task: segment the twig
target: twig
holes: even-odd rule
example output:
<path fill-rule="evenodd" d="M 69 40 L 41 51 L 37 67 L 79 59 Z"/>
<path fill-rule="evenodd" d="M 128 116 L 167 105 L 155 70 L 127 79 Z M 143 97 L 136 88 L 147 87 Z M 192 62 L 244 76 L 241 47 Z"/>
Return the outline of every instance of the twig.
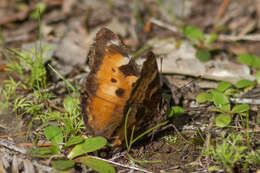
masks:
<path fill-rule="evenodd" d="M 53 144 L 49 143 L 36 143 L 38 144 L 34 144 L 38 147 L 46 147 L 53 146 Z M 23 144 L 19 144 L 19 146 L 24 147 L 32 147 L 35 145 L 31 143 L 21 143 Z"/>
<path fill-rule="evenodd" d="M 20 132 L 18 133 L 17 133 L 9 135 L 0 136 L 0 138 L 8 138 L 18 136 L 23 135 L 27 132 Z"/>
<path fill-rule="evenodd" d="M 242 40 L 251 41 L 260 41 L 260 34 L 243 35 L 235 36 L 231 35 L 227 35 L 219 34 L 217 40 L 220 41 L 238 41 Z M 151 21 L 152 23 L 157 25 L 174 32 L 178 32 L 178 29 L 175 27 L 171 25 L 165 23 L 156 19 L 152 18 Z M 205 34 L 205 36 L 207 36 L 210 34 Z"/>
<path fill-rule="evenodd" d="M 115 162 L 111 160 L 108 160 L 94 156 L 87 156 L 89 157 L 101 160 L 115 165 L 126 168 L 133 170 L 139 171 L 147 173 L 154 173 L 147 170 L 135 167 L 122 164 Z"/>
<path fill-rule="evenodd" d="M 164 23 L 161 21 L 153 18 L 149 20 L 151 21 L 150 22 L 157 25 L 167 29 L 174 32 L 178 32 L 178 31 L 177 27 L 175 27 L 169 24 Z"/>
<path fill-rule="evenodd" d="M 245 98 L 230 98 L 231 101 L 235 103 L 239 103 L 248 104 L 260 105 L 260 99 Z"/>
<path fill-rule="evenodd" d="M 7 139 L 1 139 L 0 137 L 0 145 L 4 146 L 5 147 L 11 149 L 9 150 L 13 150 L 21 153 L 24 154 L 26 153 L 26 150 L 24 148 L 20 147 L 19 147 L 11 141 Z"/>
<path fill-rule="evenodd" d="M 1 65 L 0 67 L 0 71 L 2 71 L 8 67 L 7 65 Z"/>
<path fill-rule="evenodd" d="M 253 34 L 249 35 L 243 35 L 239 36 L 225 35 L 219 35 L 218 38 L 219 41 L 237 41 L 241 40 L 254 41 L 260 41 L 260 34 Z"/>
<path fill-rule="evenodd" d="M 48 166 L 43 165 L 39 163 L 35 160 L 34 161 L 33 159 L 32 164 L 39 169 L 46 171 L 46 172 L 50 172 L 54 170 L 54 169 Z"/>
<path fill-rule="evenodd" d="M 222 3 L 219 9 L 216 17 L 216 21 L 215 22 L 217 23 L 221 17 L 222 17 L 228 6 L 231 1 L 232 0 L 225 0 L 223 1 L 222 2 Z"/>

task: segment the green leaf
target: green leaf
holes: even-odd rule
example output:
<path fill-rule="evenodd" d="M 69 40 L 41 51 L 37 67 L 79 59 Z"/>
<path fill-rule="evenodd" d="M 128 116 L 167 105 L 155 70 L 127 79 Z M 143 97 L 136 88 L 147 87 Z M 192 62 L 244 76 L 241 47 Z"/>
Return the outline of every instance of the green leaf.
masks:
<path fill-rule="evenodd" d="M 51 140 L 51 143 L 55 145 L 59 144 L 63 142 L 63 137 L 62 130 L 57 126 L 49 126 L 45 128 L 44 133 L 46 137 L 50 142 Z"/>
<path fill-rule="evenodd" d="M 238 105 L 233 108 L 231 112 L 234 113 L 241 113 L 245 112 L 249 110 L 249 105 L 247 104 L 240 104 L 242 105 Z"/>
<path fill-rule="evenodd" d="M 170 118 L 175 115 L 178 114 L 183 114 L 184 113 L 184 109 L 182 107 L 178 106 L 172 106 L 170 109 L 169 113 L 168 114 L 168 118 Z"/>
<path fill-rule="evenodd" d="M 253 67 L 260 68 L 260 57 L 255 55 L 249 54 L 242 54 L 238 56 L 238 61 L 242 63 L 251 67 Z"/>
<path fill-rule="evenodd" d="M 67 143 L 66 141 L 65 147 L 70 147 L 70 146 L 78 144 L 83 142 L 84 140 L 84 138 L 80 136 L 76 136 L 71 138 L 70 139 Z"/>
<path fill-rule="evenodd" d="M 32 13 L 30 15 L 31 18 L 35 19 L 39 18 L 39 14 L 40 15 L 44 12 L 46 8 L 46 4 L 42 2 L 40 2 L 36 4 L 36 9 L 32 11 Z"/>
<path fill-rule="evenodd" d="M 204 48 L 205 49 L 199 49 L 196 51 L 196 55 L 195 56 L 202 62 L 206 62 L 210 60 L 211 58 L 211 54 L 209 50 Z"/>
<path fill-rule="evenodd" d="M 211 92 L 213 96 L 213 101 L 215 105 L 219 108 L 224 111 L 230 111 L 230 105 L 228 97 L 221 92 L 216 90 L 211 90 Z"/>
<path fill-rule="evenodd" d="M 236 87 L 242 89 L 240 88 L 253 87 L 255 86 L 255 82 L 248 80 L 242 80 L 238 81 L 235 85 Z"/>
<path fill-rule="evenodd" d="M 73 160 L 58 160 L 54 161 L 51 161 L 51 165 L 55 168 L 61 170 L 66 170 L 66 169 L 74 167 L 75 163 Z"/>
<path fill-rule="evenodd" d="M 91 137 L 87 139 L 84 142 L 84 143 L 79 144 L 75 146 L 69 154 L 68 157 L 70 159 L 72 159 L 78 156 L 86 153 L 95 151 L 100 149 L 106 145 L 107 141 L 104 137 Z"/>
<path fill-rule="evenodd" d="M 215 33 L 211 33 L 209 37 L 206 41 L 207 44 L 209 44 L 215 41 L 217 37 L 217 34 Z"/>
<path fill-rule="evenodd" d="M 79 102 L 78 100 L 70 96 L 67 96 L 64 100 L 63 104 L 66 111 L 67 112 L 70 114 L 73 114 L 76 109 L 77 109 Z"/>
<path fill-rule="evenodd" d="M 259 68 L 260 68 L 260 57 L 258 56 L 253 55 L 253 62 L 252 67 Z"/>
<path fill-rule="evenodd" d="M 251 66 L 252 66 L 254 59 L 253 55 L 249 54 L 242 54 L 237 57 L 239 62 L 240 62 L 246 65 Z"/>
<path fill-rule="evenodd" d="M 260 69 L 256 74 L 256 80 L 259 85 L 260 83 Z"/>
<path fill-rule="evenodd" d="M 113 167 L 108 163 L 102 160 L 97 159 L 88 157 L 82 157 L 78 159 L 79 162 L 100 173 L 114 173 L 116 172 L 114 167 Z"/>
<path fill-rule="evenodd" d="M 238 89 L 234 88 L 231 88 L 227 89 L 224 93 L 225 95 L 230 96 L 230 95 L 233 96 L 236 94 L 240 93 L 240 91 Z"/>
<path fill-rule="evenodd" d="M 228 82 L 219 82 L 218 85 L 217 89 L 220 91 L 222 91 L 222 92 L 226 90 L 232 86 L 232 83 Z"/>
<path fill-rule="evenodd" d="M 207 101 L 213 101 L 213 97 L 212 94 L 208 93 L 199 93 L 196 98 L 196 101 L 199 103 L 203 103 Z"/>
<path fill-rule="evenodd" d="M 216 122 L 216 126 L 224 128 L 223 127 L 229 126 L 228 125 L 230 124 L 231 120 L 231 116 L 227 114 L 221 114 L 217 116 L 215 122 Z"/>
<path fill-rule="evenodd" d="M 185 36 L 191 40 L 201 40 L 201 41 L 205 40 L 205 38 L 203 32 L 202 33 L 201 29 L 197 28 L 198 27 L 187 25 L 189 26 L 185 26 L 183 29 L 183 32 Z"/>
<path fill-rule="evenodd" d="M 48 158 L 52 156 L 52 155 L 59 154 L 56 152 L 58 151 L 53 148 L 55 147 L 41 147 L 33 149 L 29 152 L 29 155 L 33 157 L 44 158 Z"/>
<path fill-rule="evenodd" d="M 216 171 L 220 170 L 222 168 L 220 168 L 216 166 L 212 166 L 208 168 L 208 170 L 210 173 Z"/>

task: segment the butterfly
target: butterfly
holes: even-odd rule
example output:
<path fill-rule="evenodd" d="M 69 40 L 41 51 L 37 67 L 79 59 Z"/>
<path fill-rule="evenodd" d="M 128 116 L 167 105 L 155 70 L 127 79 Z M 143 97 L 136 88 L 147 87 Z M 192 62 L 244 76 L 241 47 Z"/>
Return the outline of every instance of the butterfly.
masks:
<path fill-rule="evenodd" d="M 93 43 L 89 58 L 89 63 L 90 71 L 84 83 L 81 101 L 82 115 L 87 129 L 93 136 L 103 136 L 112 141 L 113 144 L 117 145 L 121 145 L 126 137 L 124 133 L 125 127 L 126 115 L 128 115 L 127 124 L 127 133 L 129 134 L 134 126 L 136 135 L 150 128 L 156 124 L 156 118 L 159 114 L 158 111 L 161 100 L 161 85 L 159 73 L 155 56 L 152 52 L 149 52 L 146 57 L 141 69 L 136 63 L 134 59 L 130 58 L 127 53 L 127 49 L 123 42 L 119 38 L 119 37 L 107 28 L 103 28 L 97 32 L 94 44 Z"/>

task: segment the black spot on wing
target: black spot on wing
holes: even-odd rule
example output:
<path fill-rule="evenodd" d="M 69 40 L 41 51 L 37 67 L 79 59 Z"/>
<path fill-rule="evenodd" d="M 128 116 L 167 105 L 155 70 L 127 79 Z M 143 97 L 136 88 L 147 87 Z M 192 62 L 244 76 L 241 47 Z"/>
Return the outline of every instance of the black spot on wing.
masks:
<path fill-rule="evenodd" d="M 111 77 L 111 82 L 114 83 L 118 82 L 117 81 L 116 79 L 112 78 Z"/>
<path fill-rule="evenodd" d="M 118 97 L 122 97 L 124 94 L 125 90 L 121 88 L 118 88 L 115 92 Z"/>

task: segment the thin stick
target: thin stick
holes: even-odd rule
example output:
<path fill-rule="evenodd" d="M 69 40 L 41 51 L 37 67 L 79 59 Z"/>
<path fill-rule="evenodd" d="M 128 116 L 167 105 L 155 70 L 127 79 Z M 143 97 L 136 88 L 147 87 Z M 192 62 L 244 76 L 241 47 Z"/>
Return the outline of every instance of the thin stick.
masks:
<path fill-rule="evenodd" d="M 23 135 L 27 132 L 20 132 L 18 133 L 17 133 L 9 135 L 0 136 L 0 138 L 9 138 L 17 136 Z"/>
<path fill-rule="evenodd" d="M 239 103 L 248 104 L 260 105 L 260 99 L 248 98 L 230 98 L 231 101 L 235 103 Z"/>
<path fill-rule="evenodd" d="M 0 71 L 2 71 L 7 68 L 9 67 L 6 65 L 1 65 L 0 67 Z"/>
<path fill-rule="evenodd" d="M 150 173 L 154 173 L 147 170 L 131 166 L 130 166 L 123 164 L 118 163 L 111 160 L 108 160 L 94 156 L 87 156 L 89 157 L 101 160 L 121 167 L 127 168 L 131 170 L 142 171 L 140 172 Z"/>
<path fill-rule="evenodd" d="M 149 20 L 151 21 L 150 22 L 159 26 L 164 27 L 162 28 L 167 28 L 169 30 L 174 32 L 178 32 L 178 31 L 177 27 L 175 27 L 169 24 L 164 23 L 161 21 L 153 18 Z"/>
<path fill-rule="evenodd" d="M 38 144 L 34 144 L 38 147 L 46 147 L 53 146 L 53 144 L 51 143 L 36 143 Z M 21 143 L 23 144 L 19 144 L 19 146 L 24 147 L 32 147 L 35 145 L 32 143 Z"/>
<path fill-rule="evenodd" d="M 236 36 L 232 35 L 226 35 L 220 34 L 219 36 L 218 34 L 217 40 L 220 41 L 238 41 L 242 40 L 249 41 L 260 41 L 260 34 L 243 35 Z M 178 32 L 176 27 L 170 25 L 156 19 L 152 18 L 151 21 L 152 23 L 157 25 L 174 32 Z M 208 36 L 208 34 L 205 34 L 205 36 Z"/>
<path fill-rule="evenodd" d="M 220 35 L 218 36 L 218 40 L 223 41 L 237 41 L 241 40 L 254 41 L 260 41 L 260 34 L 252 34 L 248 35 L 235 36 L 229 35 Z"/>
<path fill-rule="evenodd" d="M 24 154 L 26 153 L 26 150 L 24 148 L 16 146 L 16 144 L 14 144 L 11 140 L 5 139 L 1 139 L 0 137 L 0 146 L 3 146 L 10 149 L 11 150 L 13 150 L 21 153 Z"/>
<path fill-rule="evenodd" d="M 231 1 L 232 0 L 224 0 L 221 5 L 219 9 L 216 17 L 216 21 L 215 22 L 217 23 L 221 17 L 222 17 L 226 10 L 228 6 Z"/>

